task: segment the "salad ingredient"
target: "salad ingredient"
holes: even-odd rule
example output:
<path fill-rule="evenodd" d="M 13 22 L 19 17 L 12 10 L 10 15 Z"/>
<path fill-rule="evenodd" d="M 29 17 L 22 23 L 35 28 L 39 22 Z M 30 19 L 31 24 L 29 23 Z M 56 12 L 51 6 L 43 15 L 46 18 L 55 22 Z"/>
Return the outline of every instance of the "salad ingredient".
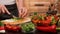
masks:
<path fill-rule="evenodd" d="M 45 26 L 47 27 L 43 26 L 37 26 L 36 28 L 39 30 L 46 32 L 56 32 L 56 25 L 51 25 L 53 26 Z"/>
<path fill-rule="evenodd" d="M 21 25 L 23 31 L 26 32 L 30 32 L 34 30 L 35 28 L 34 24 L 31 22 L 27 22 L 29 23 L 25 23 Z"/>

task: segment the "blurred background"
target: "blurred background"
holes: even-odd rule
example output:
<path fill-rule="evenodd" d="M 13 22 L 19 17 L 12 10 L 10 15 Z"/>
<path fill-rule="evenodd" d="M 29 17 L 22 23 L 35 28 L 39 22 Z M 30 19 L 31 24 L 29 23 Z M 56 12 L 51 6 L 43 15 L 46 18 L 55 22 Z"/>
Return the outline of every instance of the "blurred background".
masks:
<path fill-rule="evenodd" d="M 38 12 L 40 14 L 45 14 L 49 9 L 49 7 L 52 3 L 54 5 L 58 12 L 59 14 L 60 12 L 60 7 L 59 9 L 60 5 L 60 0 L 26 0 L 22 1 L 24 2 L 24 8 L 25 6 L 28 10 L 28 13 Z"/>

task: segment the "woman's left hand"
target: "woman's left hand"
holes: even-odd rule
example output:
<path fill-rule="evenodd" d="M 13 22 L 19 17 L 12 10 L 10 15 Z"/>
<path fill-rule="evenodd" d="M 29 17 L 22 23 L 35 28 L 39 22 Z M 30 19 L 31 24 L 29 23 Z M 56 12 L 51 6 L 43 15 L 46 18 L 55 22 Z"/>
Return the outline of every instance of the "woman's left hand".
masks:
<path fill-rule="evenodd" d="M 23 7 L 24 8 L 20 8 L 19 13 L 19 17 L 22 17 L 23 18 L 27 16 L 27 9 Z"/>

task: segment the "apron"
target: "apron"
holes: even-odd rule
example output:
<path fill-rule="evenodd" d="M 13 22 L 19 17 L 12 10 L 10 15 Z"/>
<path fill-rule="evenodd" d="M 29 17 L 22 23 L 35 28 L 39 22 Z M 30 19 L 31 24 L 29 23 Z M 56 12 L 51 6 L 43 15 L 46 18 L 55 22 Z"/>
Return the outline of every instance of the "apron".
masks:
<path fill-rule="evenodd" d="M 17 5 L 15 4 L 11 5 L 5 5 L 9 12 L 13 15 L 17 17 L 18 17 L 18 12 Z M 0 20 L 3 20 L 13 18 L 12 16 L 7 14 L 7 13 L 3 14 L 0 14 Z"/>

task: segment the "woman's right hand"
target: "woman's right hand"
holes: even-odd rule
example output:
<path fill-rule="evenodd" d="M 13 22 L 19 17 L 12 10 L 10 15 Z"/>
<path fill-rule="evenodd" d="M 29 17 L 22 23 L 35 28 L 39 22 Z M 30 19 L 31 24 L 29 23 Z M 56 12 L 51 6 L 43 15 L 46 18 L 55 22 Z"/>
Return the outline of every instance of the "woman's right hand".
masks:
<path fill-rule="evenodd" d="M 5 13 L 10 14 L 10 13 L 4 5 L 0 4 L 0 13 Z"/>

